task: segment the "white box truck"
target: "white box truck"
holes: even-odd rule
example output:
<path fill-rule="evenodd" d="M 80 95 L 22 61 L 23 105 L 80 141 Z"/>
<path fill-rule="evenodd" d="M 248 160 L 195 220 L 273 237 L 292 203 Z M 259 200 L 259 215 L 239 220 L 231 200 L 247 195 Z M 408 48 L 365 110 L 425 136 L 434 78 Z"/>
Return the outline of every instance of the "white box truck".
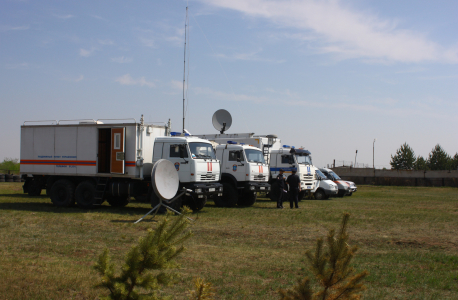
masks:
<path fill-rule="evenodd" d="M 21 128 L 20 173 L 26 179 L 22 190 L 32 196 L 39 195 L 44 188 L 55 206 L 70 206 L 75 203 L 82 208 L 90 208 L 102 204 L 106 199 L 112 206 L 126 206 L 130 198 L 148 194 L 153 199 L 151 191 L 151 172 L 154 162 L 160 158 L 171 159 L 178 152 L 179 159 L 187 153 L 191 156 L 189 142 L 185 137 L 170 137 L 170 121 L 164 125 L 145 124 L 142 117 L 139 123 L 135 119 L 113 120 L 106 120 L 76 121 L 55 121 L 51 124 L 42 124 L 42 122 L 25 122 Z M 188 162 L 189 168 L 176 168 L 180 175 L 180 188 L 185 187 L 192 190 L 184 200 L 194 209 L 201 209 L 205 204 L 207 196 L 221 193 L 222 185 L 218 183 L 220 170 L 218 161 L 214 158 L 210 165 L 193 159 Z M 156 139 L 162 139 L 162 147 L 156 146 Z M 209 141 L 200 140 L 199 142 L 210 145 Z M 189 172 L 193 172 L 194 177 L 190 176 Z M 201 180 L 204 173 L 206 180 Z"/>

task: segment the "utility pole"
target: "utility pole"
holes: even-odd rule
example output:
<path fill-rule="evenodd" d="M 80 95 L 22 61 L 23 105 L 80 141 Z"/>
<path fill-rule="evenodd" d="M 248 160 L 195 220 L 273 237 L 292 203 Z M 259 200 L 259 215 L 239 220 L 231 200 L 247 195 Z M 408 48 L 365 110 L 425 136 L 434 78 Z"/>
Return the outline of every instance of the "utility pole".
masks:
<path fill-rule="evenodd" d="M 356 159 L 358 151 L 359 150 L 356 150 L 355 157 L 355 162 L 354 166 L 356 169 Z"/>
<path fill-rule="evenodd" d="M 374 139 L 373 144 L 373 168 L 375 171 L 375 162 L 374 164 L 375 160 L 374 158 L 375 156 L 375 143 L 376 139 Z"/>

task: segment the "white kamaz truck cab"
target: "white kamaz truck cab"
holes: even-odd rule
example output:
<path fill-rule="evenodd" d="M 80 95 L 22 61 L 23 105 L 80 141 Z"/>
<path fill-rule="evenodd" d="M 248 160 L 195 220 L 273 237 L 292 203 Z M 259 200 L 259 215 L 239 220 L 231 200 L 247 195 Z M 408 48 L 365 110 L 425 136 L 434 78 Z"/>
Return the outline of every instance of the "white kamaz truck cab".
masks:
<path fill-rule="evenodd" d="M 312 164 L 311 154 L 308 150 L 300 149 L 296 149 L 294 146 L 284 145 L 279 149 L 270 151 L 270 166 L 272 182 L 272 191 L 269 196 L 270 196 L 271 200 L 276 201 L 279 195 L 279 189 L 275 181 L 280 169 L 284 170 L 286 176 L 291 174 L 293 169 L 297 171 L 296 175 L 298 175 L 301 181 L 301 191 L 299 195 L 299 199 L 302 199 L 306 193 L 311 193 L 315 188 L 315 183 L 314 179 L 315 175 L 315 169 Z"/>
<path fill-rule="evenodd" d="M 257 196 L 257 192 L 266 192 L 270 191 L 270 184 L 268 184 L 269 176 L 269 166 L 265 161 L 262 151 L 258 148 L 233 141 L 227 141 L 227 144 L 216 145 L 216 156 L 221 163 L 221 181 L 223 185 L 223 195 L 219 197 L 214 197 L 215 205 L 230 207 L 237 205 L 242 206 L 251 206 L 255 203 Z"/>
<path fill-rule="evenodd" d="M 185 188 L 191 190 L 182 200 L 182 204 L 188 205 L 192 210 L 201 210 L 206 203 L 208 197 L 222 195 L 223 190 L 223 186 L 220 182 L 220 163 L 216 157 L 212 144 L 207 140 L 202 139 L 177 132 L 171 132 L 171 137 L 159 137 L 155 139 L 153 154 L 153 164 L 160 159 L 166 159 L 173 162 L 178 173 L 180 182 L 179 189 Z M 178 199 L 175 207 L 181 206 L 181 200 Z M 149 197 L 155 197 L 155 193 L 150 193 Z M 152 207 L 157 202 L 152 201 Z"/>

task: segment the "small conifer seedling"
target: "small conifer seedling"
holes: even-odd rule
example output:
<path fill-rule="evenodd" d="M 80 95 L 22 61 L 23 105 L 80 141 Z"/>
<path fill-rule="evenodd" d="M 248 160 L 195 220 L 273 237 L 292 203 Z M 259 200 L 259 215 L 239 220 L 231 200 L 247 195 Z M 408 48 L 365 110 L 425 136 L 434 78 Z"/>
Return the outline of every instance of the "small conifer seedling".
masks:
<path fill-rule="evenodd" d="M 289 290 L 278 290 L 282 300 L 334 300 L 361 299 L 360 292 L 366 288 L 362 282 L 368 274 L 367 270 L 355 275 L 354 269 L 350 264 L 357 250 L 356 246 L 350 247 L 347 242 L 349 237 L 347 231 L 348 222 L 350 214 L 344 214 L 340 229 L 336 236 L 335 230 L 330 230 L 326 238 L 327 246 L 325 249 L 323 238 L 318 238 L 314 254 L 310 250 L 306 252 L 307 261 L 309 265 L 309 269 L 313 274 L 319 285 L 319 290 L 314 292 L 310 286 L 310 281 L 308 277 L 300 280 L 297 286 Z"/>
<path fill-rule="evenodd" d="M 158 225 L 154 231 L 150 229 L 145 237 L 140 238 L 138 244 L 132 247 L 127 254 L 119 275 L 115 274 L 115 265 L 111 261 L 108 248 L 99 256 L 99 260 L 94 267 L 101 276 L 101 280 L 96 287 L 103 287 L 109 290 L 110 294 L 107 296 L 101 296 L 100 299 L 121 300 L 154 299 L 162 299 L 156 294 L 161 285 L 170 285 L 178 275 L 172 271 L 180 266 L 174 261 L 185 249 L 182 243 L 193 234 L 188 230 L 189 222 L 186 217 L 190 210 L 184 207 L 183 214 L 172 220 L 170 211 L 166 216 Z M 141 294 L 140 290 L 146 292 Z"/>

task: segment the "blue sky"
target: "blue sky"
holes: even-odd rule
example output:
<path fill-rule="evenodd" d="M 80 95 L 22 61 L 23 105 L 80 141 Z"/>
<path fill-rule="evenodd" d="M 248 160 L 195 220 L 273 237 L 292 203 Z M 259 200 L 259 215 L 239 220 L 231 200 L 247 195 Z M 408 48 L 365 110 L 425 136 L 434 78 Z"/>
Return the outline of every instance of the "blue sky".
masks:
<path fill-rule="evenodd" d="M 223 108 L 231 112 L 233 118 L 232 133 L 251 132 L 258 134 L 277 134 L 285 144 L 302 146 L 311 151 L 316 166 L 324 166 L 334 161 L 348 163 L 355 160 L 355 150 L 358 150 L 357 162 L 372 165 L 372 148 L 375 137 L 375 165 L 380 168 L 389 166 L 390 156 L 406 141 L 418 155 L 426 156 L 438 142 L 451 156 L 458 151 L 458 1 L 266 1 L 262 0 L 132 1 L 29 1 L 0 0 L 0 159 L 7 157 L 19 158 L 20 127 L 24 121 L 45 120 L 137 118 L 143 113 L 147 121 L 166 122 L 170 117 L 175 131 L 180 131 L 182 126 L 182 98 L 184 31 L 186 4 L 189 8 L 186 128 L 192 133 L 214 133 L 210 118 L 215 110 Z"/>

